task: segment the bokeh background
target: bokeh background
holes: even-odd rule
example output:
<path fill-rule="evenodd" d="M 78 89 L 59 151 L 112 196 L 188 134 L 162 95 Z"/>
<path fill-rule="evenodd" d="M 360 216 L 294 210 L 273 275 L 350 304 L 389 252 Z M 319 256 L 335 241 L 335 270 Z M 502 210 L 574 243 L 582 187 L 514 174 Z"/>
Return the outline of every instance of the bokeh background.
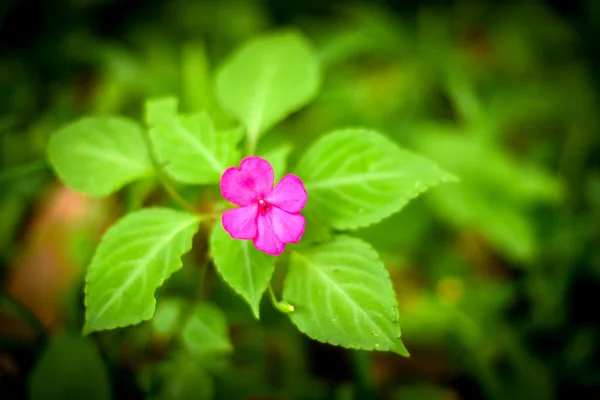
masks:
<path fill-rule="evenodd" d="M 478 2 L 472 1 L 413 1 L 225 0 L 219 1 L 5 0 L 0 3 L 0 398 L 75 398 L 91 387 L 97 398 L 414 399 L 435 400 L 600 398 L 600 110 L 598 103 L 600 76 L 600 2 L 595 0 Z M 83 274 L 100 235 L 120 214 L 165 200 L 155 181 L 142 181 L 107 199 L 92 199 L 73 192 L 56 181 L 44 155 L 49 136 L 62 125 L 86 114 L 119 114 L 140 118 L 147 97 L 173 94 L 180 97 L 185 111 L 206 108 L 219 115 L 211 90 L 212 73 L 237 45 L 256 34 L 285 26 L 298 26 L 314 44 L 323 65 L 323 85 L 317 100 L 268 133 L 262 145 L 290 143 L 290 167 L 317 136 L 337 127 L 365 125 L 382 131 L 403 146 L 430 157 L 462 180 L 434 189 L 380 224 L 356 232 L 375 245 L 393 278 L 400 307 L 403 338 L 412 355 L 409 360 L 392 354 L 357 352 L 320 344 L 303 336 L 265 301 L 260 322 L 254 322 L 248 309 L 209 269 L 206 281 L 210 298 L 226 311 L 235 351 L 223 365 L 213 366 L 209 374 L 196 374 L 194 365 L 171 362 L 178 349 L 159 321 L 81 339 Z M 190 276 L 204 249 L 201 239 L 184 267 L 157 294 L 193 300 L 196 289 Z M 201 203 L 206 199 L 191 188 L 185 194 Z"/>

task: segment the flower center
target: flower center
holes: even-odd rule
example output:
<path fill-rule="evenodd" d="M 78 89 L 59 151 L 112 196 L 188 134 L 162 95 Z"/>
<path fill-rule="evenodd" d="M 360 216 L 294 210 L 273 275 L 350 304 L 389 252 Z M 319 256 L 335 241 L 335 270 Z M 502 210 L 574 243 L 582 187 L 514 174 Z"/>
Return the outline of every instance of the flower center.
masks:
<path fill-rule="evenodd" d="M 266 201 L 261 198 L 259 198 L 258 201 L 259 209 L 262 211 L 267 211 L 269 207 L 269 205 Z"/>

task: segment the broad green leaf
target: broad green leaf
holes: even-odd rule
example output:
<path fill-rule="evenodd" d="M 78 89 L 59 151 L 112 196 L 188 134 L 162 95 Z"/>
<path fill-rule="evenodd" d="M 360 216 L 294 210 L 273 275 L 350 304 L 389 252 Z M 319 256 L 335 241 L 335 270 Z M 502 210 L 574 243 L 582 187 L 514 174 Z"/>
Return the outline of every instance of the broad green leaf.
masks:
<path fill-rule="evenodd" d="M 67 185 L 76 190 L 92 196 L 107 196 L 134 180 L 152 173 L 152 166 L 141 127 L 137 123 L 121 117 L 88 117 L 72 123 L 62 128 L 51 137 L 48 147 L 48 157 L 54 169 L 58 175 Z"/>
<path fill-rule="evenodd" d="M 54 337 L 42 354 L 31 375 L 30 382 L 30 398 L 34 400 L 75 398 L 96 400 L 111 399 L 110 380 L 102 360 L 93 343 L 77 334 L 62 333 Z"/>
<path fill-rule="evenodd" d="M 365 129 L 346 129 L 333 132 L 321 138 L 303 156 L 295 172 L 304 182 L 308 195 L 308 200 L 305 210 L 306 215 L 322 221 L 337 229 L 353 229 L 374 223 L 401 209 L 410 200 L 431 187 L 454 178 L 427 159 L 399 148 L 396 144 L 377 132 Z"/>
<path fill-rule="evenodd" d="M 292 145 L 285 143 L 258 152 L 259 156 L 269 161 L 272 166 L 274 171 L 275 181 L 276 182 L 286 173 L 287 169 L 287 159 L 292 149 Z"/>
<path fill-rule="evenodd" d="M 154 315 L 155 303 L 154 292 L 171 274 L 182 266 L 181 256 L 192 248 L 192 238 L 200 226 L 198 216 L 187 213 L 164 208 L 151 208 L 128 214 L 111 227 L 103 238 L 95 253 L 87 273 L 85 294 L 86 318 L 84 333 L 126 326 L 150 319 Z"/>
<path fill-rule="evenodd" d="M 255 143 L 260 135 L 285 117 L 305 105 L 316 95 L 320 80 L 318 60 L 312 48 L 304 36 L 295 31 L 283 31 L 251 39 L 240 47 L 225 63 L 218 73 L 216 79 L 216 93 L 218 101 L 223 108 L 241 121 L 246 127 L 250 142 Z"/>
<path fill-rule="evenodd" d="M 201 184 L 218 183 L 224 170 L 228 167 L 239 163 L 240 154 L 236 147 L 242 138 L 241 130 L 233 130 L 218 132 L 208 114 L 204 112 L 187 116 L 177 115 L 177 100 L 170 98 L 157 100 L 148 101 L 146 111 L 146 120 L 150 128 L 150 134 L 158 160 L 169 174 L 182 183 Z"/>
<path fill-rule="evenodd" d="M 256 319 L 259 319 L 259 307 L 262 296 L 268 285 L 274 270 L 275 257 L 263 253 L 255 249 L 251 241 L 233 239 L 224 229 L 219 221 L 213 229 L 210 241 L 212 257 L 217 270 L 224 280 L 249 304 Z"/>
<path fill-rule="evenodd" d="M 191 315 L 186 322 L 182 330 L 182 341 L 184 346 L 194 355 L 204 355 L 218 353 L 225 353 L 230 352 L 233 348 L 229 338 L 226 319 L 220 310 L 214 306 L 209 304 L 204 303 L 196 306 Z"/>
<path fill-rule="evenodd" d="M 289 314 L 292 321 L 300 330 L 312 338 L 324 342 L 349 348 L 368 350 L 394 351 L 400 354 L 408 355 L 400 339 L 399 312 L 391 280 L 387 271 L 374 250 L 366 243 L 358 239 L 346 236 L 338 236 L 331 242 L 311 248 L 300 249 L 292 254 L 288 273 L 284 285 L 283 299 L 295 307 L 295 311 Z"/>

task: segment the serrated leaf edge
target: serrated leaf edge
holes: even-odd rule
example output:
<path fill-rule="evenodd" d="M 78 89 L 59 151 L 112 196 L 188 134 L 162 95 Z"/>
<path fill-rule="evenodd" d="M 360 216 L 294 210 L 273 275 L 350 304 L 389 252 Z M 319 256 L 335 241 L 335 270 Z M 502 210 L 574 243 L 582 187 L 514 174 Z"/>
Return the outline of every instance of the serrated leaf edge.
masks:
<path fill-rule="evenodd" d="M 255 319 L 260 321 L 260 304 L 265 293 L 266 289 L 261 292 L 257 299 L 256 310 L 252 303 L 247 299 L 245 295 L 231 285 L 229 281 L 225 278 L 221 272 L 218 267 L 215 269 L 223 281 L 227 283 L 227 286 L 231 289 L 245 301 L 249 306 Z M 248 252 L 248 247 L 250 242 L 246 240 L 243 241 L 244 252 L 247 256 Z M 214 256 L 211 251 L 210 257 L 216 265 L 217 263 Z M 244 264 L 247 270 L 251 267 L 249 261 Z M 272 268 L 274 270 L 275 259 L 273 259 Z M 245 258 L 249 260 L 249 256 Z M 211 244 L 211 250 L 212 248 L 212 242 Z M 237 239 L 231 239 L 234 240 L 239 240 Z"/>
<path fill-rule="evenodd" d="M 347 345 L 340 343 L 336 343 L 320 337 L 314 336 L 303 330 L 292 321 L 291 317 L 290 320 L 298 330 L 310 338 L 319 342 L 333 345 L 355 350 L 378 351 L 391 351 L 395 352 L 396 348 L 386 347 L 364 347 L 351 345 Z M 380 259 L 379 255 L 370 243 L 350 235 L 335 235 L 332 239 L 333 241 L 335 237 L 342 238 L 349 238 L 360 241 L 365 244 L 372 257 L 374 258 L 374 262 L 379 264 L 380 268 L 384 271 L 391 283 L 391 277 L 388 270 Z M 396 304 L 397 304 L 397 296 L 392 284 L 392 290 Z M 399 321 L 397 321 L 396 324 L 400 333 L 401 331 Z M 401 340 L 401 334 L 395 338 L 396 341 Z M 298 251 L 293 252 L 303 257 Z"/>
<path fill-rule="evenodd" d="M 88 317 L 87 319 L 88 296 L 88 289 L 90 281 L 87 277 L 88 275 L 86 271 L 85 287 L 84 290 L 84 305 L 86 310 L 84 326 L 81 333 L 86 336 L 94 332 L 117 329 L 139 324 L 140 323 L 152 319 L 156 308 L 156 299 L 153 294 L 153 303 L 150 315 L 141 317 L 138 321 L 127 324 L 120 324 L 108 325 L 107 327 L 100 329 L 87 329 Z M 188 243 L 184 246 L 184 250 L 179 258 L 179 262 L 176 268 L 167 276 L 162 280 L 165 281 L 175 272 L 180 269 L 183 265 L 182 257 L 192 249 L 194 235 L 190 236 Z M 99 242 L 100 244 L 110 229 L 113 226 L 125 217 L 132 214 L 127 214 L 118 220 L 106 230 Z M 194 223 L 199 224 L 200 220 L 198 216 L 192 223 L 181 228 L 177 233 L 180 233 L 181 231 Z M 173 210 L 165 207 L 149 207 L 142 210 L 154 210 L 158 209 L 169 210 Z M 92 258 L 92 262 L 99 248 L 99 244 L 95 250 Z M 192 214 L 187 213 L 191 216 Z M 155 291 L 159 288 L 157 287 Z"/>
<path fill-rule="evenodd" d="M 373 133 L 392 143 L 401 150 L 425 159 L 433 165 L 440 174 L 440 178 L 435 181 L 425 185 L 421 185 L 418 190 L 411 196 L 400 198 L 395 204 L 394 211 L 365 224 L 326 224 L 332 228 L 347 231 L 354 231 L 376 224 L 398 212 L 400 212 L 409 201 L 416 198 L 430 189 L 443 183 L 460 182 L 459 178 L 455 175 L 446 171 L 439 167 L 439 165 L 429 158 L 413 152 L 410 150 L 402 147 L 396 142 L 380 132 L 376 130 L 362 126 L 349 126 L 328 131 L 324 134 L 305 151 L 300 160 L 299 165 L 305 155 L 317 142 L 330 135 L 340 133 L 346 131 L 359 131 Z M 310 187 L 310 183 L 307 183 L 307 191 Z"/>
<path fill-rule="evenodd" d="M 85 116 L 69 123 L 63 125 L 56 130 L 49 138 L 45 151 L 47 159 L 53 171 L 63 184 L 71 188 L 76 191 L 95 198 L 104 198 L 120 190 L 127 185 L 137 180 L 145 178 L 153 175 L 154 171 L 149 155 L 148 156 L 146 168 L 141 168 L 137 175 L 132 176 L 126 180 L 122 180 L 118 186 L 107 191 L 92 191 L 83 189 L 71 185 L 65 177 L 63 170 L 59 170 L 56 166 L 56 160 L 51 150 L 56 144 L 56 138 L 64 129 L 81 122 L 98 119 L 110 119 L 134 125 L 138 128 L 139 133 L 143 136 L 143 127 L 137 121 L 118 115 L 108 115 L 104 117 L 92 116 Z M 133 164 L 130 159 L 123 157 L 119 157 L 126 161 L 126 164 Z M 102 154 L 101 150 L 93 153 Z M 105 154 L 101 158 L 106 158 Z"/>

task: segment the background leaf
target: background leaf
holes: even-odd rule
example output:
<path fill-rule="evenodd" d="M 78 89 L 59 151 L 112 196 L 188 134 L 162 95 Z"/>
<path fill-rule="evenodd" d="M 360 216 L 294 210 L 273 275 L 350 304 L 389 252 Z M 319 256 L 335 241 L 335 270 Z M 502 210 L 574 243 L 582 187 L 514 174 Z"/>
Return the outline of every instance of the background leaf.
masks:
<path fill-rule="evenodd" d="M 259 156 L 269 161 L 272 166 L 274 171 L 275 181 L 276 182 L 287 173 L 287 160 L 289 155 L 293 148 L 291 144 L 287 143 L 283 143 L 275 146 L 272 146 L 264 150 L 258 152 Z"/>
<path fill-rule="evenodd" d="M 212 305 L 204 303 L 196 306 L 191 315 L 185 323 L 181 333 L 183 345 L 194 355 L 210 356 L 216 353 L 226 353 L 232 351 L 233 347 L 229 338 L 227 324 L 226 320 L 220 309 Z"/>
<path fill-rule="evenodd" d="M 205 371 L 201 362 L 187 359 L 178 359 L 171 361 L 160 366 L 160 372 L 165 376 L 164 383 L 159 394 L 153 399 L 176 400 L 185 400 L 189 399 L 206 400 L 214 399 L 214 386 L 212 378 Z"/>
<path fill-rule="evenodd" d="M 396 144 L 375 131 L 364 129 L 345 129 L 330 133 L 319 140 L 304 154 L 295 172 L 303 181 L 308 193 L 308 201 L 304 212 L 308 216 L 312 216 L 337 229 L 350 229 L 368 225 L 376 222 L 399 210 L 411 199 L 433 186 L 454 179 L 451 175 L 443 171 L 427 159 L 399 148 Z"/>
<path fill-rule="evenodd" d="M 181 320 L 182 309 L 184 305 L 184 300 L 177 298 L 163 298 L 158 304 L 153 318 L 152 319 L 152 326 L 155 333 L 166 336 L 171 335 L 175 332 L 179 324 L 180 318 Z"/>
<path fill-rule="evenodd" d="M 61 333 L 53 338 L 41 356 L 31 375 L 30 384 L 30 396 L 31 400 L 77 398 L 83 398 L 96 400 L 111 399 L 110 381 L 105 367 L 93 343 L 77 334 Z"/>
<path fill-rule="evenodd" d="M 217 131 L 210 117 L 206 112 L 202 112 L 187 116 L 181 116 L 177 114 L 177 101 L 171 97 L 165 99 L 148 101 L 146 111 L 146 119 L 150 129 L 150 135 L 159 161 L 167 172 L 180 182 L 196 184 L 218 183 L 224 170 L 229 166 L 239 164 L 240 154 L 236 147 L 242 137 L 241 131 L 237 130 Z"/>
<path fill-rule="evenodd" d="M 400 340 L 399 313 L 395 295 L 389 275 L 377 254 L 368 244 L 358 239 L 346 236 L 338 236 L 332 242 L 312 248 L 300 249 L 292 254 L 289 271 L 284 284 L 283 298 L 295 307 L 295 311 L 289 314 L 292 321 L 299 329 L 313 339 L 332 344 L 356 349 L 397 351 L 403 355 L 406 351 Z"/>
<path fill-rule="evenodd" d="M 92 196 L 107 196 L 131 181 L 151 173 L 152 166 L 144 139 L 142 129 L 136 122 L 120 117 L 88 117 L 72 123 L 62 128 L 51 137 L 48 147 L 48 157 L 54 169 L 58 175 L 67 185 L 76 190 Z"/>
<path fill-rule="evenodd" d="M 319 69 L 318 60 L 313 50 L 305 38 L 297 31 L 284 31 L 275 34 L 271 34 L 252 39 L 240 47 L 225 63 L 218 73 L 216 79 L 216 93 L 218 101 L 223 108 L 241 121 L 246 127 L 250 141 L 255 143 L 261 133 L 267 130 L 290 113 L 305 105 L 316 95 L 319 83 Z"/>
<path fill-rule="evenodd" d="M 531 260 L 538 248 L 534 223 L 529 211 L 537 207 L 559 203 L 563 196 L 561 186 L 558 180 L 543 169 L 530 163 L 519 161 L 502 151 L 502 147 L 494 142 L 483 140 L 472 135 L 468 136 L 461 131 L 441 124 L 418 127 L 420 134 L 414 142 L 418 148 L 445 168 L 461 177 L 461 184 L 442 187 L 435 191 L 429 198 L 435 212 L 451 226 L 462 229 L 472 229 L 482 233 L 489 241 L 511 258 L 520 261 Z"/>
<path fill-rule="evenodd" d="M 85 295 L 86 315 L 85 333 L 135 324 L 151 318 L 154 312 L 155 304 L 154 292 L 173 272 L 182 266 L 181 256 L 192 248 L 192 238 L 198 229 L 199 221 L 197 216 L 188 213 L 162 208 L 151 208 L 128 214 L 111 227 L 102 240 L 95 253 L 87 274 Z"/>
<path fill-rule="evenodd" d="M 225 281 L 249 304 L 256 319 L 259 319 L 259 307 L 262 296 L 268 285 L 274 270 L 275 257 L 263 253 L 255 249 L 251 241 L 233 239 L 224 229 L 220 221 L 214 226 L 210 241 L 212 256 L 217 270 Z"/>

